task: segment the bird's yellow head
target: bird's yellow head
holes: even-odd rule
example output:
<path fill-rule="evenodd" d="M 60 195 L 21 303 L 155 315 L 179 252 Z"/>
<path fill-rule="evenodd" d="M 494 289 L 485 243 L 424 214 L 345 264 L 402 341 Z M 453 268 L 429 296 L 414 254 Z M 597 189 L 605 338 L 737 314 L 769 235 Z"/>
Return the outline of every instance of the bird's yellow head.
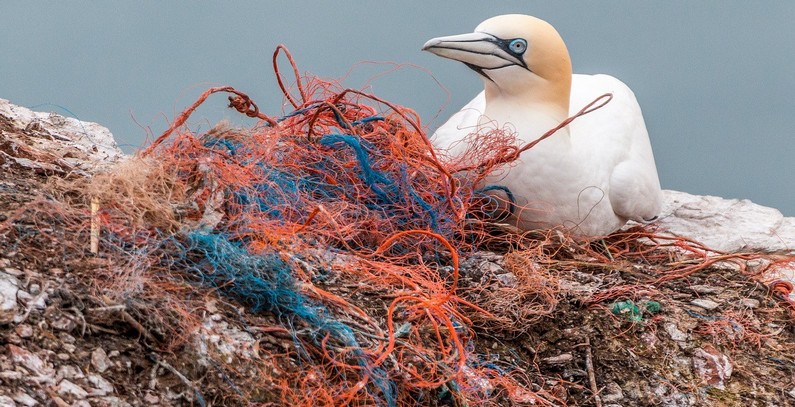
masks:
<path fill-rule="evenodd" d="M 482 76 L 486 87 L 487 98 L 505 95 L 540 100 L 549 103 L 561 104 L 567 111 L 571 84 L 572 68 L 567 48 L 557 31 L 548 23 L 538 18 L 526 15 L 511 14 L 493 17 L 479 24 L 473 33 L 436 38 L 429 40 L 422 49 L 440 56 L 462 62 Z"/>

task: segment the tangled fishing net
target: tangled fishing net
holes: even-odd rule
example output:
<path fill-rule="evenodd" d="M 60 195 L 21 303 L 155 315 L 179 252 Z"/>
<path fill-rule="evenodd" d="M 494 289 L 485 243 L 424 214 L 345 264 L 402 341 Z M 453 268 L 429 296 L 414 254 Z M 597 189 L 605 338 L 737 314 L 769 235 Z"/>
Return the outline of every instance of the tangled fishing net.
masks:
<path fill-rule="evenodd" d="M 248 312 L 273 316 L 259 331 L 280 333 L 290 338 L 292 349 L 282 354 L 261 354 L 244 368 L 230 364 L 223 369 L 236 382 L 262 380 L 261 394 L 236 394 L 241 401 L 305 405 L 413 405 L 443 390 L 447 398 L 481 403 L 500 395 L 544 404 L 544 397 L 533 392 L 523 373 L 496 365 L 474 348 L 471 313 L 490 313 L 457 294 L 459 254 L 485 238 L 461 227 L 471 202 L 478 201 L 471 182 L 453 176 L 432 149 L 416 113 L 360 91 L 341 88 L 333 82 L 299 76 L 294 64 L 296 98 L 283 82 L 276 63 L 281 47 L 274 55 L 274 69 L 287 101 L 294 110 L 277 119 L 264 115 L 246 95 L 229 87 L 211 88 L 175 120 L 170 129 L 136 157 L 105 174 L 96 175 L 85 187 L 99 204 L 103 234 L 102 251 L 130 252 L 128 266 L 99 278 L 96 286 L 116 303 L 144 297 L 160 306 L 147 318 L 159 320 L 165 326 L 175 319 L 181 322 L 164 335 L 177 347 L 200 323 L 187 301 L 176 305 L 175 293 L 195 295 L 208 287 L 246 306 Z M 221 124 L 204 134 L 195 134 L 182 127 L 191 112 L 214 92 L 231 92 L 230 106 L 247 115 L 261 119 L 252 129 L 237 129 Z M 354 296 L 329 281 L 355 286 Z M 484 145 L 482 151 L 494 151 L 493 146 Z M 260 376 L 267 365 L 267 381 Z M 367 299 L 358 305 L 355 298 Z"/>
<path fill-rule="evenodd" d="M 280 405 L 405 405 L 552 404 L 557 398 L 532 382 L 531 373 L 494 358 L 478 345 L 476 329 L 489 329 L 517 335 L 554 310 L 561 288 L 555 272 L 589 266 L 618 269 L 665 264 L 668 272 L 652 275 L 656 282 L 682 277 L 715 263 L 737 258 L 707 257 L 697 242 L 663 240 L 644 230 L 635 229 L 610 237 L 604 249 L 578 243 L 555 231 L 530 236 L 494 227 L 488 220 L 490 202 L 474 187 L 489 170 L 509 163 L 534 144 L 516 147 L 510 134 L 481 136 L 467 154 L 454 163 L 436 155 L 415 112 L 361 91 L 343 88 L 334 82 L 300 75 L 288 54 L 296 78 L 293 87 L 285 85 L 276 63 L 281 47 L 274 54 L 274 70 L 291 111 L 277 118 L 265 115 L 245 94 L 229 87 L 211 88 L 174 120 L 169 130 L 136 156 L 95 177 L 72 182 L 60 198 L 71 210 L 60 209 L 59 220 L 73 232 L 75 241 L 86 241 L 92 218 L 102 229 L 92 289 L 103 303 L 127 304 L 141 324 L 133 324 L 150 346 L 174 349 L 186 345 L 207 323 L 202 316 L 216 295 L 238 312 L 236 321 L 252 339 L 244 357 L 205 349 L 206 368 L 222 376 L 229 387 L 212 391 L 226 402 Z M 230 92 L 230 107 L 259 121 L 250 130 L 220 124 L 204 134 L 195 134 L 183 126 L 194 109 L 215 92 Z M 653 285 L 611 287 L 582 301 L 594 305 L 615 299 L 640 298 L 654 290 Z M 489 272 L 490 259 L 476 253 L 484 247 L 503 252 L 497 274 Z M 674 246 L 702 261 L 682 261 L 660 246 Z M 462 277 L 462 264 L 480 272 Z M 90 215 L 88 197 L 100 208 Z M 196 388 L 196 402 L 203 404 L 202 390 Z"/>

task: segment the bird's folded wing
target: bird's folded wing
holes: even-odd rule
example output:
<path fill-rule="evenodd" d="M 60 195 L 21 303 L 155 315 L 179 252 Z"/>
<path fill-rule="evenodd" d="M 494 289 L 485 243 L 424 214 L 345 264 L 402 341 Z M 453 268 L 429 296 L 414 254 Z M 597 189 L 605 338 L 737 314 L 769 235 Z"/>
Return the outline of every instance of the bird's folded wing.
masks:
<path fill-rule="evenodd" d="M 609 174 L 608 194 L 614 212 L 621 217 L 638 221 L 649 220 L 657 216 L 661 208 L 661 194 L 659 181 L 651 146 L 642 113 L 634 94 L 623 82 L 609 75 L 573 75 L 571 111 L 575 112 L 601 95 L 608 92 L 613 93 L 613 99 L 601 109 L 578 119 L 571 125 L 572 142 L 583 152 L 583 159 L 590 157 L 599 157 L 603 164 L 612 169 Z"/>

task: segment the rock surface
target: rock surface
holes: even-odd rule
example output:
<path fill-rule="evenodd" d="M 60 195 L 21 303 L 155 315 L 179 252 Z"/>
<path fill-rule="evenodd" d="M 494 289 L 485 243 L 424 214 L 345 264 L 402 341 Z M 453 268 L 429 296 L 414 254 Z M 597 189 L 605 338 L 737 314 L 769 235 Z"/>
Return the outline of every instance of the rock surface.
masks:
<path fill-rule="evenodd" d="M 658 223 L 661 229 L 675 236 L 689 237 L 700 242 L 713 249 L 725 252 L 752 251 L 795 253 L 795 218 L 785 217 L 776 209 L 762 206 L 745 199 L 726 199 L 718 197 L 693 195 L 683 192 L 667 190 L 664 193 L 664 207 L 661 219 Z"/>
<path fill-rule="evenodd" d="M 4 99 L 0 99 L 0 168 L 14 165 L 32 169 L 39 173 L 55 174 L 73 171 L 89 172 L 108 163 L 116 161 L 124 156 L 109 130 L 96 123 L 86 122 L 52 113 L 35 112 L 24 107 L 15 105 Z"/>
<path fill-rule="evenodd" d="M 785 217 L 776 209 L 758 205 L 746 199 L 726 199 L 718 197 L 693 195 L 683 192 L 664 190 L 664 207 L 661 219 L 656 223 L 663 234 L 689 238 L 699 242 L 714 250 L 727 253 L 748 252 L 778 253 L 790 255 L 795 255 L 795 217 Z M 786 263 L 777 266 L 766 274 L 767 280 L 780 279 L 795 283 L 795 263 Z M 791 297 L 795 300 L 795 291 Z"/>

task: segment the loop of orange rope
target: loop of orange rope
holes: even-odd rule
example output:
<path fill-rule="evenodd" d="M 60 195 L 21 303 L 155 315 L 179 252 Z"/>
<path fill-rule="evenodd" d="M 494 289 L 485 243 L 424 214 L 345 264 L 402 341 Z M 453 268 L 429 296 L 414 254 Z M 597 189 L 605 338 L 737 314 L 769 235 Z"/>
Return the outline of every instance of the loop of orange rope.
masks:
<path fill-rule="evenodd" d="M 282 44 L 278 44 L 273 54 L 272 61 L 273 69 L 279 86 L 284 95 L 294 108 L 298 109 L 301 106 L 307 101 L 307 96 L 301 82 L 300 74 L 295 61 L 288 49 Z M 284 53 L 292 68 L 297 86 L 301 99 L 301 103 L 297 102 L 290 93 L 282 79 L 282 75 L 278 66 L 278 57 L 281 51 Z"/>

